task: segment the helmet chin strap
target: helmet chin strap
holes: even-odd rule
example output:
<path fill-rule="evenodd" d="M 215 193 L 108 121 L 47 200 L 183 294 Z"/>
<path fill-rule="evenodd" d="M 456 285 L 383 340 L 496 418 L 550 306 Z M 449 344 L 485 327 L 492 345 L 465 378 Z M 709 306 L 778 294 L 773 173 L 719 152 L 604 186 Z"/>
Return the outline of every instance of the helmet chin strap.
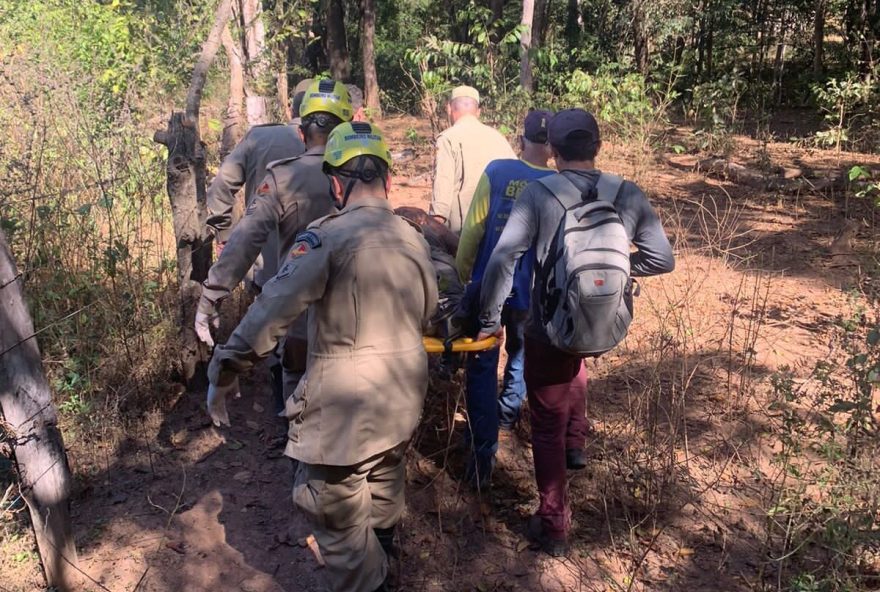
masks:
<path fill-rule="evenodd" d="M 357 180 L 354 178 L 350 178 L 347 182 L 342 201 L 340 209 L 344 209 L 347 205 L 351 193 Z"/>
<path fill-rule="evenodd" d="M 365 170 L 365 164 L 368 158 L 360 158 L 357 167 L 354 171 L 339 169 L 335 171 L 336 175 L 349 179 L 344 192 L 340 209 L 344 209 L 347 206 L 350 195 L 357 181 L 368 183 L 374 182 L 380 173 L 374 169 Z M 382 180 L 384 190 L 387 192 L 386 179 L 384 177 Z"/>

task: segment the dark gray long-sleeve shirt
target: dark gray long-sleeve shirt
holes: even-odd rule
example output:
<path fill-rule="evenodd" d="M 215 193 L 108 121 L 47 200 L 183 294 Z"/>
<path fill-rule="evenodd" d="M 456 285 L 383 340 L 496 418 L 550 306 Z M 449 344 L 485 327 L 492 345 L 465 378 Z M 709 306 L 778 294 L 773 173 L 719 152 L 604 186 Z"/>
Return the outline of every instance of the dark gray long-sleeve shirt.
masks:
<path fill-rule="evenodd" d="M 531 247 L 535 246 L 537 261 L 544 261 L 564 212 L 563 206 L 542 183 L 533 182 L 526 187 L 514 206 L 509 219 L 487 265 L 481 285 L 481 331 L 494 333 L 500 325 L 501 310 L 511 289 L 514 269 L 519 258 Z M 642 190 L 632 182 L 624 181 L 615 201 L 615 206 L 631 241 L 637 249 L 630 257 L 631 273 L 635 278 L 671 272 L 675 265 L 672 249 L 659 218 Z M 599 170 L 585 171 L 566 170 L 561 172 L 585 194 L 593 193 L 600 174 Z M 541 299 L 535 292 L 535 283 L 533 278 L 530 317 L 525 330 L 529 336 L 544 341 L 548 340 L 537 320 L 541 318 L 537 310 Z"/>

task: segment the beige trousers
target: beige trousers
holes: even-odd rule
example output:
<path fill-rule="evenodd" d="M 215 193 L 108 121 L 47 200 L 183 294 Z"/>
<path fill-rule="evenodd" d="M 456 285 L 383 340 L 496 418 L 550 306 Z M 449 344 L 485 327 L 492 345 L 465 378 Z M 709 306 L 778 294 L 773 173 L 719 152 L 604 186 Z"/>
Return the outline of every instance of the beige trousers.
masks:
<path fill-rule="evenodd" d="M 388 568 L 386 556 L 374 532 L 373 528 L 390 528 L 398 522 L 404 509 L 405 470 L 404 455 L 408 443 L 404 442 L 393 448 L 353 466 L 345 467 L 299 463 L 293 491 L 293 501 L 309 518 L 326 565 L 325 575 L 333 592 L 373 592 L 385 580 Z"/>

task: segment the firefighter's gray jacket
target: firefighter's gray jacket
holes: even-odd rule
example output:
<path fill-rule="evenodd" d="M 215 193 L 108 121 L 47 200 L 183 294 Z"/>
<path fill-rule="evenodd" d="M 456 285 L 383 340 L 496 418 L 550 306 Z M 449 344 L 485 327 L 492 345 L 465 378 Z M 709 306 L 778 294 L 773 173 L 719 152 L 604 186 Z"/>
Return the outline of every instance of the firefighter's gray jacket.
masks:
<path fill-rule="evenodd" d="M 255 125 L 224 159 L 207 192 L 208 226 L 214 233 L 218 241 L 225 242 L 229 240 L 235 221 L 233 214 L 236 193 L 244 186 L 244 200 L 245 208 L 251 204 L 258 184 L 265 178 L 267 166 L 272 162 L 300 155 L 305 151 L 305 147 L 297 131 L 292 125 L 278 124 Z M 273 231 L 268 235 L 261 252 L 263 261 L 254 279 L 260 287 L 273 276 L 278 266 L 278 233 Z"/>
<path fill-rule="evenodd" d="M 393 213 L 385 198 L 366 198 L 312 224 L 298 239 L 277 276 L 268 282 L 226 344 L 216 348 L 208 371 L 212 384 L 224 385 L 271 351 L 290 323 L 308 307 L 309 358 L 306 373 L 294 396 L 288 398 L 286 412 L 290 425 L 286 454 L 309 464 L 351 466 L 411 439 L 422 409 L 428 378 L 427 357 L 422 344 L 422 331 L 437 306 L 437 284 L 428 246 L 417 227 Z"/>
<path fill-rule="evenodd" d="M 299 234 L 313 221 L 335 211 L 335 203 L 329 179 L 322 171 L 324 146 L 315 146 L 299 156 L 271 163 L 267 167 L 267 174 L 257 188 L 253 199 L 241 221 L 236 225 L 220 257 L 211 268 L 203 287 L 198 311 L 208 314 L 213 313 L 220 301 L 227 297 L 238 283 L 242 280 L 259 253 L 262 246 L 273 231 L 278 232 L 280 249 L 276 252 L 277 260 L 283 260 Z M 272 267 L 270 278 L 278 270 Z"/>

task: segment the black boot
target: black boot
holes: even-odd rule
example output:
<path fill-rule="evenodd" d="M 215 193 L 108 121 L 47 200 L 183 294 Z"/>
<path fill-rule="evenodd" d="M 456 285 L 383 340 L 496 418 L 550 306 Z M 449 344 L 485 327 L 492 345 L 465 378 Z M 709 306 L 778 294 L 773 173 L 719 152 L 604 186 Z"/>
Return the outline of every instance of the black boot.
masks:
<path fill-rule="evenodd" d="M 587 464 L 586 452 L 582 449 L 566 449 L 566 466 L 568 470 L 582 470 L 586 468 Z"/>
<path fill-rule="evenodd" d="M 394 533 L 395 527 L 393 526 L 388 528 L 374 528 L 374 532 L 382 548 L 385 552 L 389 559 L 397 559 L 399 554 L 394 544 Z"/>
<path fill-rule="evenodd" d="M 570 548 L 567 537 L 559 538 L 551 538 L 545 531 L 540 516 L 535 514 L 530 517 L 527 523 L 526 533 L 528 538 L 537 543 L 544 552 L 553 557 L 566 557 L 570 551 Z"/>

